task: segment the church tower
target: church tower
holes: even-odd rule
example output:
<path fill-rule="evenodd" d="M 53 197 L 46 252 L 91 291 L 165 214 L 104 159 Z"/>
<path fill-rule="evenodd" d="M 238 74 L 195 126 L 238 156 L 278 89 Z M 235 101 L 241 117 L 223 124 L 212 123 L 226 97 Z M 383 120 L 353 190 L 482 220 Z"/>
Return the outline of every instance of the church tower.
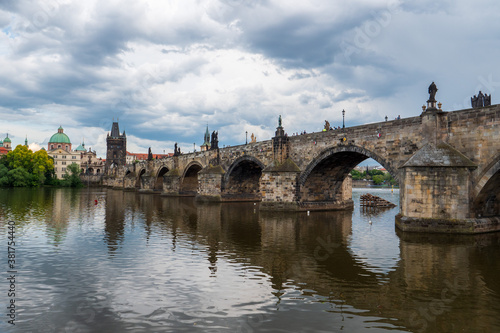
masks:
<path fill-rule="evenodd" d="M 124 166 L 126 163 L 126 136 L 125 131 L 121 134 L 120 134 L 118 122 L 113 122 L 112 126 L 111 131 L 107 136 L 107 143 L 106 166 L 105 164 L 106 170 L 115 167 L 120 166 Z"/>

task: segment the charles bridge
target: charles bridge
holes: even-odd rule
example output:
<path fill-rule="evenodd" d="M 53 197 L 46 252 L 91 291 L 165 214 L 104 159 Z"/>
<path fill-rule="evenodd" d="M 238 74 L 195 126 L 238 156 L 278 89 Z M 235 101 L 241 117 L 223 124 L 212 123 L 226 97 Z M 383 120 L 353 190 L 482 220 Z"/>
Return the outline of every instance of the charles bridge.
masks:
<path fill-rule="evenodd" d="M 400 183 L 400 212 L 396 218 L 396 226 L 403 231 L 461 233 L 479 233 L 500 230 L 500 105 L 491 105 L 446 113 L 437 107 L 432 95 L 420 116 L 294 136 L 287 136 L 280 120 L 274 137 L 270 140 L 150 160 L 110 169 L 103 180 L 103 184 L 110 187 L 149 193 L 160 193 L 166 196 L 194 196 L 201 201 L 257 201 L 261 210 L 311 211 L 320 210 L 349 209 L 353 207 L 350 171 L 363 160 L 372 158 L 382 165 Z"/>

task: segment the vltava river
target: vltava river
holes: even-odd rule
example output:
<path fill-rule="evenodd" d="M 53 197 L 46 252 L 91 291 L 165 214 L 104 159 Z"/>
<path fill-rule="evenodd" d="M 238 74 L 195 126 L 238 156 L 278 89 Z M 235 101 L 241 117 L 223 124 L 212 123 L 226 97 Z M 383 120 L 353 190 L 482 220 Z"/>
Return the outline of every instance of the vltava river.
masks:
<path fill-rule="evenodd" d="M 366 210 L 359 207 L 359 195 L 370 192 L 398 204 L 398 193 L 388 190 L 354 189 L 355 210 L 347 212 L 279 213 L 259 212 L 258 203 L 198 204 L 191 198 L 169 198 L 108 189 L 0 189 L 0 238 L 3 246 L 1 294 L 2 318 L 0 332 L 359 332 L 399 331 L 406 332 L 500 332 L 500 233 L 466 236 L 403 234 L 395 230 L 394 217 L 398 209 Z M 7 264 L 8 221 L 15 221 L 15 327 L 8 323 L 11 282 Z"/>

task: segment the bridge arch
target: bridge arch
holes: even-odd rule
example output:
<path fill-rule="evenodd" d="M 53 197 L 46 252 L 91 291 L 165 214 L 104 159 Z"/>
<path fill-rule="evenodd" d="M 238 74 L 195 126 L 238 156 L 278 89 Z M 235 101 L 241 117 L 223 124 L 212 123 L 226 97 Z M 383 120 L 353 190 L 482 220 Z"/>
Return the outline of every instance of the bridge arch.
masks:
<path fill-rule="evenodd" d="M 197 161 L 191 161 L 185 168 L 181 180 L 179 195 L 190 196 L 196 196 L 198 189 L 198 174 L 203 168 L 201 164 Z"/>
<path fill-rule="evenodd" d="M 135 186 L 137 189 L 141 189 L 143 186 L 143 180 L 142 176 L 146 173 L 146 169 L 144 168 L 142 168 L 142 169 L 138 171 L 136 181 Z"/>
<path fill-rule="evenodd" d="M 485 169 L 481 175 L 480 175 L 472 192 L 473 199 L 472 204 L 472 212 L 476 217 L 480 216 L 483 217 L 500 216 L 500 155 L 498 155 Z"/>
<path fill-rule="evenodd" d="M 222 196 L 227 199 L 238 200 L 261 200 L 260 189 L 260 179 L 262 175 L 262 171 L 266 166 L 258 159 L 252 156 L 245 155 L 238 158 L 234 161 L 224 175 L 222 186 Z"/>
<path fill-rule="evenodd" d="M 155 173 L 156 177 L 154 185 L 154 190 L 163 190 L 163 176 L 169 171 L 168 167 L 164 166 L 162 166 L 158 168 L 158 169 Z"/>
<path fill-rule="evenodd" d="M 301 202 L 325 202 L 351 200 L 350 190 L 344 187 L 344 181 L 354 167 L 368 158 L 372 158 L 386 168 L 391 175 L 399 180 L 399 174 L 393 166 L 385 159 L 376 153 L 365 148 L 350 144 L 329 148 L 321 152 L 318 156 L 314 158 L 299 176 L 299 196 Z"/>
<path fill-rule="evenodd" d="M 347 164 L 344 160 L 344 164 L 353 166 L 347 171 L 349 172 L 357 165 L 368 158 L 372 158 L 379 163 L 395 178 L 399 181 L 400 175 L 396 168 L 387 160 L 376 153 L 360 146 L 350 144 L 348 145 L 338 146 L 327 149 L 323 151 L 309 163 L 305 170 L 301 174 L 299 178 L 299 184 L 303 185 L 313 170 L 321 163 L 323 163 L 338 154 L 349 155 L 355 157 Z"/>

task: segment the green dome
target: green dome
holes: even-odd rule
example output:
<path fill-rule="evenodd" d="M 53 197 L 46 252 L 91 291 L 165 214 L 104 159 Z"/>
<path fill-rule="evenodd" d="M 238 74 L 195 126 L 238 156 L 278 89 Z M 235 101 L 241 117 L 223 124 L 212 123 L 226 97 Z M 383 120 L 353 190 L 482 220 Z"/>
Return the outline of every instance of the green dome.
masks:
<path fill-rule="evenodd" d="M 64 133 L 57 133 L 53 135 L 52 136 L 49 141 L 49 143 L 66 143 L 71 144 L 69 137 Z"/>
<path fill-rule="evenodd" d="M 11 143 L 11 142 L 10 138 L 6 137 L 3 141 L 5 143 L 6 142 Z"/>
<path fill-rule="evenodd" d="M 64 143 L 71 144 L 69 137 L 65 134 L 63 133 L 63 129 L 61 125 L 58 129 L 58 133 L 56 133 L 50 138 L 49 143 Z"/>
<path fill-rule="evenodd" d="M 84 151 L 85 153 L 86 149 L 84 143 L 80 144 L 75 150 L 76 151 Z"/>

